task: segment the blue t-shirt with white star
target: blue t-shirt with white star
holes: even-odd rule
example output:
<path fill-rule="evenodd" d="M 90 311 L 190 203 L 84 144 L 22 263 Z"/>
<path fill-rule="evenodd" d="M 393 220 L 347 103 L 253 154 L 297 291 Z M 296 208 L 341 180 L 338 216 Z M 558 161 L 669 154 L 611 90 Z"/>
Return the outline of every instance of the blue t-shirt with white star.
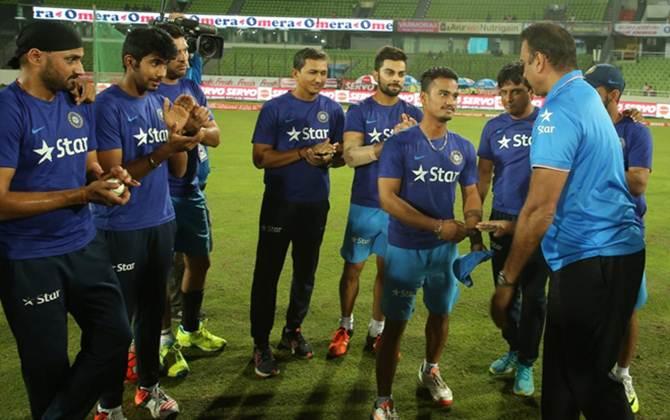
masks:
<path fill-rule="evenodd" d="M 15 169 L 14 175 L 9 186 L 9 192 L 46 192 L 80 188 L 86 185 L 86 163 L 88 152 L 97 149 L 92 105 L 76 106 L 68 93 L 58 92 L 52 101 L 45 101 L 29 95 L 15 81 L 0 92 L 0 167 Z M 59 209 L 33 216 L 9 220 L 0 222 L 0 258 L 16 260 L 38 258 L 61 255 L 83 248 L 95 237 L 95 231 L 88 205 L 82 205 Z"/>
<path fill-rule="evenodd" d="M 419 123 L 424 115 L 418 108 L 402 100 L 391 106 L 381 105 L 370 96 L 359 104 L 351 105 L 347 111 L 344 132 L 350 131 L 364 134 L 364 146 L 368 146 L 383 142 L 393 135 L 393 129 L 401 120 L 401 114 L 407 114 Z M 364 165 L 356 167 L 351 192 L 351 203 L 374 208 L 380 208 L 377 182 L 378 168 L 378 161 L 374 161 Z"/>
<path fill-rule="evenodd" d="M 200 162 L 200 147 L 196 147 L 187 153 L 187 169 L 185 175 L 180 178 L 174 176 L 168 173 L 169 179 L 170 195 L 176 197 L 185 197 L 200 190 L 198 177 Z M 193 81 L 182 77 L 176 84 L 172 84 L 161 83 L 157 91 L 158 94 L 167 97 L 173 103 L 177 97 L 183 94 L 193 97 L 199 106 L 207 107 L 207 100 L 201 88 Z"/>
<path fill-rule="evenodd" d="M 515 119 L 508 113 L 501 114 L 487 122 L 482 133 L 478 151 L 478 157 L 493 161 L 493 209 L 513 215 L 518 215 L 525 201 L 528 191 L 531 172 L 529 158 L 533 124 L 539 111 L 535 109 L 532 114 L 523 119 Z"/>
<path fill-rule="evenodd" d="M 333 143 L 341 142 L 344 128 L 344 114 L 341 106 L 334 101 L 322 95 L 318 95 L 314 101 L 304 101 L 296 98 L 290 91 L 265 103 L 260 112 L 251 143 L 271 145 L 275 151 L 286 151 L 315 145 L 329 139 Z M 328 199 L 330 187 L 328 171 L 327 167 L 314 167 L 302 159 L 282 167 L 264 169 L 265 194 L 290 202 L 314 202 Z"/>
<path fill-rule="evenodd" d="M 639 123 L 628 117 L 624 117 L 614 125 L 622 144 L 624 156 L 624 167 L 627 172 L 630 167 L 637 167 L 646 168 L 651 170 L 652 162 L 652 138 L 649 128 L 643 124 Z M 647 208 L 646 200 L 644 194 L 632 197 L 636 206 L 636 217 L 643 227 L 643 218 L 646 212 Z"/>
<path fill-rule="evenodd" d="M 475 148 L 469 141 L 455 133 L 448 132 L 446 138 L 433 139 L 432 144 L 435 148 L 431 147 L 424 133 L 418 125 L 401 132 L 390 138 L 385 145 L 380 156 L 379 177 L 401 179 L 399 197 L 427 216 L 439 219 L 454 219 L 454 210 L 456 183 L 464 187 L 476 184 L 478 180 Z M 407 249 L 430 249 L 445 243 L 435 237 L 435 233 L 416 229 L 406 225 L 391 215 L 388 230 L 388 244 Z"/>
<path fill-rule="evenodd" d="M 531 167 L 569 172 L 551 224 L 544 236 L 541 245 L 544 256 L 552 270 L 556 271 L 571 263 L 596 256 L 614 256 L 631 254 L 644 249 L 641 227 L 635 216 L 635 205 L 628 189 L 624 172 L 624 161 L 619 138 L 609 115 L 606 111 L 598 94 L 584 79 L 580 71 L 573 71 L 563 76 L 550 91 L 534 125 L 531 152 Z"/>
<path fill-rule="evenodd" d="M 148 93 L 141 97 L 134 97 L 127 94 L 114 84 L 97 96 L 95 105 L 96 133 L 99 151 L 122 149 L 122 164 L 144 157 L 168 141 L 168 131 L 162 116 L 163 97 L 155 93 Z M 116 231 L 129 231 L 158 226 L 174 219 L 175 215 L 169 193 L 168 180 L 168 163 L 164 162 L 141 179 L 141 186 L 132 189 L 130 201 L 124 206 L 110 207 L 99 205 L 93 205 L 94 221 L 98 229 Z"/>

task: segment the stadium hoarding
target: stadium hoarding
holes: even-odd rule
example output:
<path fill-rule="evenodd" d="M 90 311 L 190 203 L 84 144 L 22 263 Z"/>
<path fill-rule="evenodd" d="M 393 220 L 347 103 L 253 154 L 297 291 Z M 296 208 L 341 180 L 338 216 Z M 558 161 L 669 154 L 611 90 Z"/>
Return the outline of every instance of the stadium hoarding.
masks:
<path fill-rule="evenodd" d="M 440 25 L 440 21 L 428 20 L 397 20 L 396 23 L 396 31 L 403 33 L 435 33 L 439 32 Z"/>
<path fill-rule="evenodd" d="M 656 24 L 650 23 L 619 23 L 614 25 L 614 31 L 619 34 L 631 37 L 670 37 L 670 24 L 666 23 L 660 23 Z"/>
<path fill-rule="evenodd" d="M 459 22 L 441 21 L 439 24 L 439 32 L 443 33 L 460 34 L 484 34 L 507 35 L 516 35 L 520 34 L 523 28 L 523 23 L 509 22 Z"/>
<path fill-rule="evenodd" d="M 185 16 L 203 23 L 223 29 L 227 28 L 248 29 L 277 29 L 339 31 L 385 32 L 393 32 L 394 28 L 393 20 L 379 19 L 329 18 L 305 17 L 284 17 L 188 14 Z M 110 23 L 133 24 L 146 24 L 159 17 L 159 13 L 132 11 L 114 11 L 47 7 L 33 6 L 33 19 L 56 20 L 61 20 L 73 22 L 91 22 L 96 21 Z"/>

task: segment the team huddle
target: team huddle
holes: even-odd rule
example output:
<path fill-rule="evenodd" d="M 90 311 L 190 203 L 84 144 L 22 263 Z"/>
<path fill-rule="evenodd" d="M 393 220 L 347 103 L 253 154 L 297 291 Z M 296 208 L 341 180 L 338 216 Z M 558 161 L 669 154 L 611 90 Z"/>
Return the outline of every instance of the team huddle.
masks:
<path fill-rule="evenodd" d="M 448 67 L 429 68 L 421 75 L 421 110 L 399 98 L 406 73 L 407 56 L 399 48 L 383 47 L 374 59 L 375 94 L 344 112 L 340 105 L 320 94 L 327 77 L 328 55 L 308 47 L 296 53 L 292 67 L 295 89 L 263 104 L 251 139 L 253 164 L 264 171 L 265 190 L 261 208 L 249 313 L 255 375 L 265 379 L 281 373 L 269 341 L 275 318 L 278 282 L 290 244 L 293 265 L 289 305 L 277 348 L 300 358 L 313 358 L 313 350 L 301 327 L 308 313 L 329 209 L 330 169 L 346 165 L 355 169 L 347 224 L 341 249 L 344 264 L 339 285 L 341 316 L 328 348 L 328 358 L 345 357 L 354 335 L 354 308 L 365 263 L 374 253 L 376 266 L 372 313 L 364 346 L 376 355 L 377 394 L 370 417 L 375 420 L 399 418 L 391 392 L 404 331 L 415 309 L 419 288 L 427 310 L 425 355 L 416 377 L 438 406 L 451 407 L 455 397 L 438 368 L 449 330 L 449 315 L 477 265 L 491 258 L 494 288 L 490 312 L 508 347 L 488 368 L 492 376 L 514 375 L 513 393 L 526 397 L 535 393 L 533 367 L 544 331 L 541 412 L 544 419 L 608 418 L 629 419 L 640 408 L 629 371 L 637 336 L 636 312 L 646 301 L 644 270 L 644 194 L 651 169 L 652 146 L 649 130 L 616 108 L 626 83 L 617 68 L 598 64 L 584 74 L 577 70 L 574 40 L 567 31 L 553 24 L 535 24 L 522 31 L 521 61 L 502 67 L 496 80 L 506 112 L 486 123 L 477 150 L 469 140 L 447 129 L 458 103 L 458 75 Z M 81 82 L 83 47 L 76 30 L 56 22 L 35 22 L 21 30 L 12 64 L 21 70 L 17 81 L 0 92 L 0 116 L 6 129 L 0 135 L 0 300 L 17 344 L 33 418 L 85 418 L 95 406 L 95 420 L 123 420 L 123 380 L 137 382 L 134 401 L 154 418 L 176 418 L 180 405 L 159 386 L 159 376 L 181 377 L 190 369 L 180 349 L 188 346 L 211 352 L 223 350 L 227 341 L 208 330 L 201 310 L 212 243 L 201 165 L 208 159 L 203 146 L 217 147 L 221 136 L 199 85 L 186 77 L 189 55 L 183 31 L 171 24 L 133 29 L 123 44 L 124 77 L 94 98 Z M 71 366 L 67 354 L 67 312 L 81 327 L 81 350 Z M 171 328 L 171 306 L 180 302 L 180 321 L 175 334 Z M 491 217 L 483 221 L 482 208 L 490 189 L 492 193 Z M 459 256 L 458 243 L 468 238 L 471 252 Z M 546 97 L 539 110 L 531 102 L 533 95 Z M 455 211 L 457 188 L 462 196 L 462 211 Z M 173 264 L 184 267 L 169 283 Z M 481 233 L 490 234 L 488 250 Z"/>

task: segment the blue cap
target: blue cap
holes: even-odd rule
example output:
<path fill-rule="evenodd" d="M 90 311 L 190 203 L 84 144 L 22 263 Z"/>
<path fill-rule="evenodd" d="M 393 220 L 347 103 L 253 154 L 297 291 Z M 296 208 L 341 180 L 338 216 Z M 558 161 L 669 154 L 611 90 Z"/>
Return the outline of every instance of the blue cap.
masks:
<path fill-rule="evenodd" d="M 602 86 L 609 90 L 616 89 L 623 93 L 625 82 L 621 71 L 616 67 L 610 64 L 597 64 L 585 72 L 585 80 L 595 88 Z"/>
<path fill-rule="evenodd" d="M 492 251 L 487 250 L 485 251 L 475 251 L 459 257 L 454 260 L 452 268 L 456 278 L 467 287 L 472 287 L 473 283 L 472 279 L 470 275 L 477 265 L 488 260 L 492 257 L 493 253 Z"/>

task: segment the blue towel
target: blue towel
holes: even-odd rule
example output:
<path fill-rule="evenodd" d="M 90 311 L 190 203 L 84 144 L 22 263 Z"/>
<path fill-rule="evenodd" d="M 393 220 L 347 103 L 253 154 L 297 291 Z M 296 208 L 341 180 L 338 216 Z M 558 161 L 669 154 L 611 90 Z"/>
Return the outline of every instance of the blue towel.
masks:
<path fill-rule="evenodd" d="M 488 260 L 492 257 L 493 253 L 492 251 L 487 250 L 485 251 L 475 251 L 459 257 L 454 260 L 452 269 L 457 279 L 467 287 L 473 287 L 473 282 L 471 276 L 472 271 L 474 270 L 476 266 Z"/>

